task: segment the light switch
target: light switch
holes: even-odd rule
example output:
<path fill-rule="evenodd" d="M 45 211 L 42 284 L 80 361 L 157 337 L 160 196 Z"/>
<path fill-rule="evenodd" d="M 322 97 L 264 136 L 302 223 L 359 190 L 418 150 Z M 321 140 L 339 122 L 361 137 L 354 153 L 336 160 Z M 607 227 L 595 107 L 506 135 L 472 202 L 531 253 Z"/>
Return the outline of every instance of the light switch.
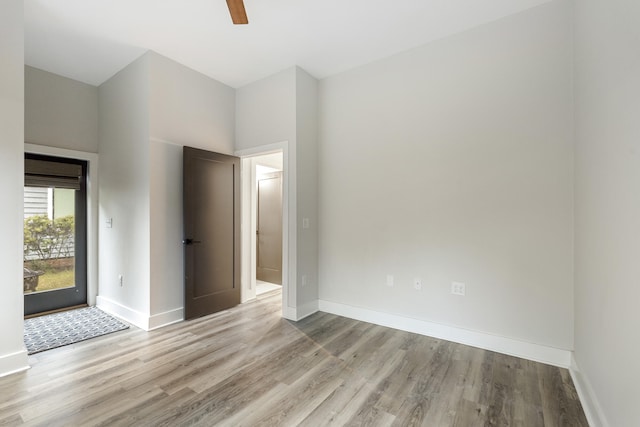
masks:
<path fill-rule="evenodd" d="M 108 218 L 105 222 L 106 224 L 106 228 L 112 228 L 113 224 L 113 220 L 112 218 Z"/>
<path fill-rule="evenodd" d="M 309 218 L 303 218 L 303 229 L 308 229 L 309 227 Z"/>

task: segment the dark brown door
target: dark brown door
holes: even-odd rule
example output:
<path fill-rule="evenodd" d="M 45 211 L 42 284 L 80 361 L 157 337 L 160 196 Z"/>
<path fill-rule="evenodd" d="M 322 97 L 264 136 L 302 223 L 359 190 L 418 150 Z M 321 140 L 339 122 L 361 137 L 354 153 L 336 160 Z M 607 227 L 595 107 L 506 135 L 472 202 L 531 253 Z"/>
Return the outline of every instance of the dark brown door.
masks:
<path fill-rule="evenodd" d="M 282 285 L 282 185 L 281 172 L 262 176 L 258 181 L 257 186 L 258 209 L 257 214 L 257 260 L 256 279 Z"/>
<path fill-rule="evenodd" d="M 185 146 L 183 151 L 184 219 L 185 279 L 185 319 L 200 317 L 240 304 L 240 209 L 239 196 L 240 158 L 192 148 Z"/>

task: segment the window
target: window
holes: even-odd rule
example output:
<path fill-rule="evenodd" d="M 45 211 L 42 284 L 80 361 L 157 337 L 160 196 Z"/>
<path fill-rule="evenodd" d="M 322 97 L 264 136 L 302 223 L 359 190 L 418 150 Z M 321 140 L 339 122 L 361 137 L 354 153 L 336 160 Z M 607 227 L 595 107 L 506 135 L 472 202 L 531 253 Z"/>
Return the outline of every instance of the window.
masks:
<path fill-rule="evenodd" d="M 25 160 L 24 209 L 24 277 L 23 286 L 25 297 L 25 314 L 30 314 L 84 304 L 86 303 L 86 179 L 87 165 L 84 161 L 26 154 Z"/>

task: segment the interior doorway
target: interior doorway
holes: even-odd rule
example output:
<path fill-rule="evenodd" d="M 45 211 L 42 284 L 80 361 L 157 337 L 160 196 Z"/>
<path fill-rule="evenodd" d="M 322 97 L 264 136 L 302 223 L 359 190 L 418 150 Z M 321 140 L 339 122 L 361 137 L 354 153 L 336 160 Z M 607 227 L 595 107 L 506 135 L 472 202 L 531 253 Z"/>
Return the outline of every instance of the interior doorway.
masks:
<path fill-rule="evenodd" d="M 262 294 L 277 291 L 285 292 L 287 284 L 287 251 L 286 178 L 285 155 L 284 150 L 273 150 L 242 157 L 243 181 L 243 226 L 248 232 L 244 234 L 243 241 L 243 292 L 242 298 L 243 302 L 251 300 Z"/>

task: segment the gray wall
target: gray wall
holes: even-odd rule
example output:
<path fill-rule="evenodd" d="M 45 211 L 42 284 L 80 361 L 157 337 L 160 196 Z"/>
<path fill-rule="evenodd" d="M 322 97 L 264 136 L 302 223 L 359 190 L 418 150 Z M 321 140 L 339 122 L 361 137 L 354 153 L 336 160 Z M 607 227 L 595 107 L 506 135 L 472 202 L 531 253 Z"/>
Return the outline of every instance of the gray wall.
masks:
<path fill-rule="evenodd" d="M 98 152 L 98 88 L 84 83 L 79 82 L 25 65 L 25 141 L 30 143 L 94 153 Z"/>
<path fill-rule="evenodd" d="M 567 2 L 553 2 L 521 13 L 321 81 L 319 135 L 320 299 L 496 335 L 567 350 L 573 349 L 572 200 L 572 164 L 571 23 Z M 466 283 L 466 297 L 451 295 L 451 281 Z M 422 291 L 413 290 L 413 278 L 422 278 Z M 395 287 L 386 286 L 386 275 L 395 275 Z"/>
<path fill-rule="evenodd" d="M 575 273 L 575 309 L 576 313 L 575 356 L 585 387 L 591 394 L 595 408 L 599 408 L 602 426 L 640 426 L 640 413 L 638 409 L 638 382 L 640 378 L 640 345 L 638 340 L 640 288 L 638 284 L 640 244 L 640 60 L 640 3 L 636 1 L 616 0 L 610 1 L 583 0 L 575 2 L 575 97 L 576 113 L 575 178 L 576 182 Z"/>
<path fill-rule="evenodd" d="M 0 188 L 3 206 L 0 212 L 0 269 L 2 276 L 0 283 L 0 376 L 19 370 L 27 368 L 28 364 L 23 339 L 22 239 L 23 213 L 23 198 L 24 148 L 24 50 L 23 5 L 22 0 L 7 0 L 2 3 L 2 12 L 0 16 L 0 91 Z"/>

